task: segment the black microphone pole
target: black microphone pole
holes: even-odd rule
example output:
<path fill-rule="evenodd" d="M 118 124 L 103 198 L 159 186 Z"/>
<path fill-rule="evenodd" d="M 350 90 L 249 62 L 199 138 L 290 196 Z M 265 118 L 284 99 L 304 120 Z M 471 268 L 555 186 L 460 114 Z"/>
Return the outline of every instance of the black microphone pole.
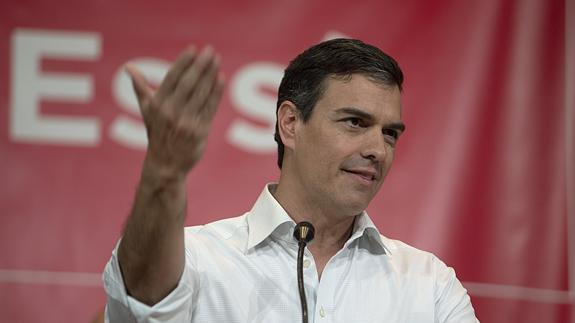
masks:
<path fill-rule="evenodd" d="M 294 236 L 298 242 L 298 249 L 297 266 L 298 286 L 302 311 L 302 323 L 308 323 L 308 318 L 307 305 L 304 282 L 303 273 L 303 261 L 304 251 L 307 244 L 308 243 L 313 240 L 314 236 L 315 230 L 312 224 L 304 221 L 297 224 L 294 229 Z"/>

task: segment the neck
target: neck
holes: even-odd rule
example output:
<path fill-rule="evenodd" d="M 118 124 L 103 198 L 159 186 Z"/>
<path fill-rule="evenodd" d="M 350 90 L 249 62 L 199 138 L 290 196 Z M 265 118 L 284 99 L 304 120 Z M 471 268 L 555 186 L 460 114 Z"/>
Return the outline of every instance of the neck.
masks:
<path fill-rule="evenodd" d="M 337 213 L 340 210 L 334 210 L 319 203 L 310 201 L 303 196 L 298 196 L 297 192 L 301 192 L 301 190 L 294 190 L 280 180 L 276 189 L 272 194 L 292 219 L 297 223 L 304 221 L 312 223 L 315 229 L 315 236 L 313 241 L 309 246 L 309 250 L 314 256 L 315 260 L 322 259 L 326 262 L 342 248 L 351 235 L 355 219 L 355 215 L 345 215 Z"/>

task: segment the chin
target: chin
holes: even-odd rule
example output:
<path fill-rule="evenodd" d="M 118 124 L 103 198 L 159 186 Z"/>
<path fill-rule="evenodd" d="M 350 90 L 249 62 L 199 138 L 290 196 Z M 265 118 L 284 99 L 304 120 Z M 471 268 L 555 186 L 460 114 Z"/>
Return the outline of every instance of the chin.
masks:
<path fill-rule="evenodd" d="M 337 192 L 332 192 L 332 197 L 335 197 L 331 201 L 333 205 L 333 209 L 336 213 L 345 215 L 346 216 L 354 216 L 359 214 L 366 209 L 373 198 L 375 194 L 371 191 L 361 191 L 354 189 L 348 189 Z"/>
<path fill-rule="evenodd" d="M 352 216 L 358 215 L 359 214 L 365 210 L 369 204 L 369 203 L 364 200 L 360 201 L 356 200 L 348 200 L 342 203 L 340 208 L 337 208 L 342 211 L 347 215 Z"/>

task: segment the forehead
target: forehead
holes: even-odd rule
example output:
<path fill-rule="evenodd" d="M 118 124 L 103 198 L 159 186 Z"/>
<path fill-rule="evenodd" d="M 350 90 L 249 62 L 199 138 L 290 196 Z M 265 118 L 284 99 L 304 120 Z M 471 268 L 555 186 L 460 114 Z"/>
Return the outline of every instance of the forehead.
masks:
<path fill-rule="evenodd" d="M 348 77 L 328 77 L 324 82 L 324 90 L 321 97 L 318 101 L 314 110 L 319 110 L 318 113 L 333 113 L 343 107 L 353 107 L 374 115 L 384 117 L 398 122 L 401 118 L 401 93 L 398 86 L 390 86 L 381 83 L 361 74 L 354 74 Z"/>

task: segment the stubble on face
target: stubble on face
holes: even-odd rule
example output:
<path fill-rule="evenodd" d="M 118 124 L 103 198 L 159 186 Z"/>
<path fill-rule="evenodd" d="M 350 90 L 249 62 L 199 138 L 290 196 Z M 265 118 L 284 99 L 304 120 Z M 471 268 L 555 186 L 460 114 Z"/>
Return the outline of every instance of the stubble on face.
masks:
<path fill-rule="evenodd" d="M 384 85 L 362 75 L 354 75 L 348 79 L 330 78 L 326 80 L 326 89 L 307 121 L 299 120 L 296 127 L 296 137 L 294 146 L 288 157 L 287 169 L 282 170 L 282 178 L 286 178 L 283 173 L 287 170 L 291 186 L 291 198 L 313 212 L 336 218 L 355 216 L 363 211 L 379 190 L 392 162 L 397 138 L 392 138 L 390 129 L 400 134 L 402 130 L 400 92 L 398 88 Z"/>

